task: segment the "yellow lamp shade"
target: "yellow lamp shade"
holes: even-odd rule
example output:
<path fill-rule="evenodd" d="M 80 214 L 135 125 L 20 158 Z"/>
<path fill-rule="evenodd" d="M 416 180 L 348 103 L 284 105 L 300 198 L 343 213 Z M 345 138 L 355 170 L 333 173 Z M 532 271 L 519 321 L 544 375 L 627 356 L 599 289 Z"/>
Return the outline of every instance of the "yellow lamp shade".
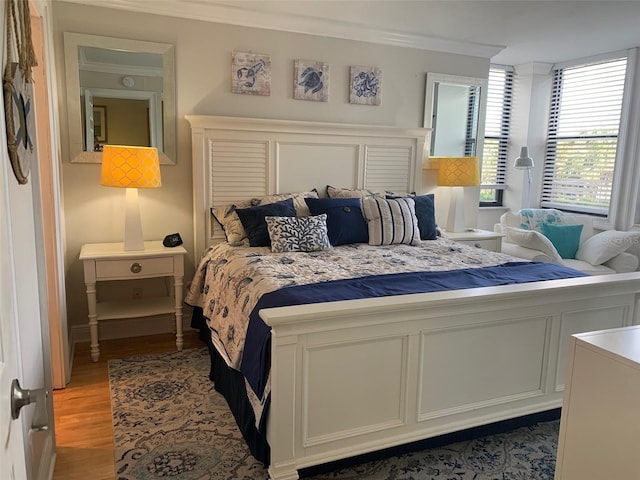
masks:
<path fill-rule="evenodd" d="M 101 184 L 107 186 L 125 188 L 157 188 L 162 186 L 157 148 L 152 147 L 105 145 L 103 149 Z"/>
<path fill-rule="evenodd" d="M 439 186 L 475 186 L 480 185 L 480 175 L 479 162 L 477 157 L 432 157 L 439 160 L 438 183 Z"/>

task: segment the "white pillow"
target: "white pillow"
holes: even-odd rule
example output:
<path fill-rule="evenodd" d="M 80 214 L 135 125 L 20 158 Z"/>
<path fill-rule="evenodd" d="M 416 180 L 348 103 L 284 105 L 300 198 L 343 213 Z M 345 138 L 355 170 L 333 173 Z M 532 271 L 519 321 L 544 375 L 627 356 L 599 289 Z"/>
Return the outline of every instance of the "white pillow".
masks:
<path fill-rule="evenodd" d="M 506 241 L 528 248 L 540 251 L 548 257 L 555 263 L 561 263 L 562 259 L 554 246 L 549 239 L 539 232 L 532 230 L 528 230 L 510 227 L 506 227 Z"/>
<path fill-rule="evenodd" d="M 615 256 L 603 264 L 604 265 L 615 270 L 617 274 L 618 273 L 626 273 L 636 271 L 638 267 L 640 262 L 637 256 L 633 254 L 624 252 Z"/>
<path fill-rule="evenodd" d="M 593 265 L 599 265 L 604 263 L 628 249 L 632 244 L 636 244 L 640 239 L 640 232 L 632 231 L 628 231 L 606 230 L 591 237 L 581 244 L 576 254 L 576 259 L 585 261 Z"/>

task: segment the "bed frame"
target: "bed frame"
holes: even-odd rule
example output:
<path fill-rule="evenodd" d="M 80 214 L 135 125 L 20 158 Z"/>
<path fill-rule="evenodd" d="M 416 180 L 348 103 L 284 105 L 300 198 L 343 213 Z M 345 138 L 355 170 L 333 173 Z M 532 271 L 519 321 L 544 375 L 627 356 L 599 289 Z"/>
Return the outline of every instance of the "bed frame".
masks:
<path fill-rule="evenodd" d="M 266 433 L 271 450 L 270 478 L 281 480 L 297 479 L 299 469 L 494 422 L 561 407 L 569 336 L 575 333 L 639 324 L 640 272 L 504 286 L 267 309 L 260 314 L 272 330 L 271 402 Z M 210 214 L 210 207 L 269 193 L 323 189 L 327 185 L 378 190 L 422 190 L 422 158 L 430 130 L 201 116 L 187 116 L 192 127 L 194 188 L 195 253 L 224 237 Z"/>

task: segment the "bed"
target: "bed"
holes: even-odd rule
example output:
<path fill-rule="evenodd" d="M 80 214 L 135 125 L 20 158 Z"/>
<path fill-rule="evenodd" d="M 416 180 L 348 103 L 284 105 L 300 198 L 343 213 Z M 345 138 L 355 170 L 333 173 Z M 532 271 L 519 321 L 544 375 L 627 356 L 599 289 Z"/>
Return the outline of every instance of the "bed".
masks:
<path fill-rule="evenodd" d="M 425 292 L 403 293 L 367 298 L 332 299 L 325 302 L 287 306 L 267 306 L 257 310 L 259 318 L 268 328 L 268 388 L 270 395 L 249 436 L 268 449 L 252 453 L 266 457 L 271 479 L 297 479 L 299 469 L 473 427 L 555 408 L 561 406 L 568 337 L 574 333 L 638 324 L 639 273 L 614 275 L 571 278 Z M 192 128 L 196 265 L 203 254 L 228 247 L 215 246 L 226 239 L 210 209 L 255 197 L 281 192 L 302 192 L 331 185 L 382 192 L 421 192 L 423 183 L 422 161 L 429 130 L 385 127 L 207 116 L 187 116 Z M 232 355 L 220 362 L 223 346 L 211 344 L 214 377 L 227 370 L 236 372 L 234 379 L 216 377 L 216 385 L 228 382 L 230 404 L 247 385 L 240 374 L 229 367 Z M 444 249 L 457 249 L 471 257 L 479 253 L 438 238 L 432 244 Z"/>

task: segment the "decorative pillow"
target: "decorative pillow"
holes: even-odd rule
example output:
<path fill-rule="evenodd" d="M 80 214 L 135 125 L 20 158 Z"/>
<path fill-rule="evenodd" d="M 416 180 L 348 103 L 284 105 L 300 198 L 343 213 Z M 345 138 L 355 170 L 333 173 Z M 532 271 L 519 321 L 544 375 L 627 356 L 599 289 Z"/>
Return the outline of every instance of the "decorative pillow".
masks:
<path fill-rule="evenodd" d="M 521 229 L 512 227 L 505 227 L 506 241 L 512 243 L 516 244 L 522 247 L 528 248 L 542 252 L 545 255 L 554 263 L 561 263 L 562 258 L 550 240 L 542 234 L 534 230 Z"/>
<path fill-rule="evenodd" d="M 369 239 L 367 220 L 364 217 L 361 206 L 361 202 L 359 198 L 324 198 L 320 199 L 308 198 L 305 200 L 312 215 L 326 214 L 329 240 L 333 246 L 357 243 L 367 243 Z"/>
<path fill-rule="evenodd" d="M 265 219 L 271 243 L 271 248 L 272 252 L 280 253 L 285 252 L 307 252 L 330 249 L 332 246 L 329 240 L 326 220 L 328 215 L 322 214 L 317 216 L 293 217 L 284 217 L 266 216 Z"/>
<path fill-rule="evenodd" d="M 293 198 L 278 202 L 252 207 L 235 209 L 245 231 L 251 247 L 264 246 L 270 246 L 270 240 L 265 217 L 267 216 L 296 217 L 296 212 L 293 203 Z"/>
<path fill-rule="evenodd" d="M 626 252 L 622 252 L 602 264 L 603 265 L 613 269 L 618 273 L 625 273 L 632 272 L 637 270 L 640 263 L 639 258 L 635 255 L 631 253 Z"/>
<path fill-rule="evenodd" d="M 418 222 L 421 240 L 433 240 L 437 238 L 437 227 L 435 219 L 434 196 L 433 194 L 421 195 L 416 195 L 414 194 L 408 197 L 415 201 L 415 211 Z M 407 197 L 407 195 L 400 196 L 387 194 L 387 198 L 398 198 Z"/>
<path fill-rule="evenodd" d="M 523 229 L 535 230 L 542 233 L 542 224 L 563 224 L 563 212 L 555 209 L 521 209 L 520 212 L 521 221 L 520 228 Z"/>
<path fill-rule="evenodd" d="M 595 235 L 586 240 L 579 248 L 576 254 L 576 258 L 587 262 L 593 265 L 599 265 L 604 263 L 626 250 L 632 245 L 640 242 L 640 232 L 634 231 L 626 231 L 606 230 Z"/>
<path fill-rule="evenodd" d="M 366 189 L 357 189 L 339 188 L 327 185 L 326 189 L 328 198 L 362 198 L 370 196 L 376 196 L 380 197 L 384 196 L 383 194 Z"/>
<path fill-rule="evenodd" d="M 420 233 L 418 227 L 418 222 L 415 213 L 415 202 L 412 198 L 385 199 L 377 197 L 364 197 L 362 201 L 363 212 L 368 223 L 369 245 L 407 244 L 420 245 Z"/>
<path fill-rule="evenodd" d="M 550 240 L 560 255 L 562 259 L 575 259 L 580 243 L 580 237 L 582 232 L 583 226 L 582 224 L 559 224 L 561 225 L 543 223 L 541 226 L 541 233 Z"/>
<path fill-rule="evenodd" d="M 414 197 L 416 196 L 416 192 L 401 192 L 385 191 L 385 195 L 388 197 Z"/>
<path fill-rule="evenodd" d="M 285 194 L 277 194 L 253 198 L 222 207 L 217 207 L 211 210 L 214 217 L 222 227 L 227 240 L 231 244 L 238 244 L 246 240 L 246 233 L 236 212 L 236 208 L 244 208 L 272 203 L 292 198 L 294 203 L 294 207 L 298 216 L 309 215 L 310 213 L 305 202 L 305 198 L 319 198 L 316 189 L 310 191 Z"/>

